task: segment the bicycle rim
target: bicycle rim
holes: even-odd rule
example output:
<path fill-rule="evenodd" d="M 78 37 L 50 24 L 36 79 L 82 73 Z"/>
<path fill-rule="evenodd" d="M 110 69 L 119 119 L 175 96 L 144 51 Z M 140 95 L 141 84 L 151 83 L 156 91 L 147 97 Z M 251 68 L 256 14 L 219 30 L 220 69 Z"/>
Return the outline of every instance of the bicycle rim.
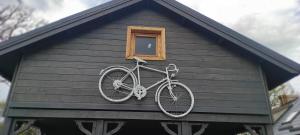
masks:
<path fill-rule="evenodd" d="M 134 80 L 134 75 L 130 73 L 127 69 L 121 68 L 111 68 L 104 72 L 102 76 L 100 77 L 99 82 L 99 90 L 102 96 L 107 100 L 113 102 L 122 102 L 127 100 L 132 96 L 133 92 L 133 89 L 129 90 L 121 87 L 117 89 L 115 89 L 113 84 L 115 80 L 121 80 L 121 78 L 128 74 L 130 74 L 124 79 L 123 83 L 132 88 L 136 85 L 135 78 Z"/>
<path fill-rule="evenodd" d="M 172 97 L 168 88 L 168 84 L 167 84 L 162 87 L 161 88 L 158 94 L 158 104 L 161 110 L 167 115 L 171 117 L 178 118 L 186 116 L 192 109 L 194 105 L 194 97 L 191 91 L 188 87 L 181 83 L 177 82 L 172 82 L 171 85 L 173 88 L 172 87 L 172 92 L 178 99 L 175 101 Z"/>

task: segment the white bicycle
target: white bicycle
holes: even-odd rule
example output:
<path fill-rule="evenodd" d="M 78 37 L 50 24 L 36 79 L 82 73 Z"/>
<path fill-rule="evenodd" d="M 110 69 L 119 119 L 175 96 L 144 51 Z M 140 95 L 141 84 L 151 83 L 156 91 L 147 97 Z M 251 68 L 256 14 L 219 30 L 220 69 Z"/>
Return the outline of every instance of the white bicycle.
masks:
<path fill-rule="evenodd" d="M 177 80 L 172 80 L 171 78 L 175 77 L 179 70 L 175 64 L 170 64 L 166 67 L 164 71 L 152 68 L 142 65 L 142 64 L 147 62 L 137 57 L 133 57 L 136 61 L 136 66 L 132 69 L 122 66 L 111 66 L 101 70 L 100 74 L 101 76 L 99 80 L 99 90 L 101 94 L 106 100 L 117 103 L 127 101 L 133 94 L 140 100 L 147 95 L 147 91 L 152 88 L 160 84 L 155 94 L 155 102 L 157 102 L 160 109 L 167 115 L 171 117 L 178 118 L 186 116 L 192 109 L 194 105 L 194 98 L 193 94 L 189 88 L 185 85 L 181 83 Z M 141 85 L 140 74 L 140 70 L 141 68 L 152 71 L 161 73 L 166 75 L 166 77 L 159 81 L 146 88 Z M 135 72 L 138 72 L 136 77 Z"/>

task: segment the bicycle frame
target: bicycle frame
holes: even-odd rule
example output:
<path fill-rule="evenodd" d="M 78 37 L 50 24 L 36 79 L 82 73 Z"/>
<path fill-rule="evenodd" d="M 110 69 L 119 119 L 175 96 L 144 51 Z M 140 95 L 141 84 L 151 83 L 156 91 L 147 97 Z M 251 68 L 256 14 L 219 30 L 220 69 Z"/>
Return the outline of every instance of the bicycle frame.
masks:
<path fill-rule="evenodd" d="M 142 63 L 147 63 L 143 59 L 135 58 L 137 62 L 133 68 L 129 68 L 122 66 L 111 66 L 101 70 L 100 73 L 101 76 L 99 80 L 99 90 L 101 94 L 106 100 L 117 103 L 127 101 L 133 94 L 139 101 L 146 96 L 148 90 L 157 86 L 158 86 L 155 95 L 155 102 L 157 102 L 160 109 L 167 115 L 171 117 L 178 118 L 183 117 L 189 113 L 192 109 L 194 105 L 194 98 L 193 94 L 189 88 L 185 85 L 177 80 L 172 80 L 173 77 L 175 77 L 179 70 L 175 64 L 169 64 L 165 69 L 165 71 L 149 67 L 142 65 Z M 175 93 L 173 93 L 174 88 L 176 88 L 175 92 L 178 90 L 178 85 L 183 90 L 189 94 L 187 95 L 185 94 L 191 101 L 187 109 L 177 110 L 175 107 L 175 110 L 171 109 L 165 109 L 165 105 L 161 103 L 163 98 L 165 99 L 168 98 L 168 100 L 172 102 L 171 105 L 176 107 L 178 105 L 172 103 L 182 102 L 183 101 L 179 100 L 183 94 L 179 95 Z M 143 69 L 155 72 L 166 75 L 165 77 L 162 77 L 162 79 L 154 83 L 146 88 L 141 85 L 141 69 Z M 102 87 L 103 79 L 105 77 L 112 81 L 113 89 L 110 89 L 105 86 Z M 113 90 L 112 93 L 118 92 L 116 93 L 127 94 L 121 97 L 123 98 L 113 97 L 109 97 L 111 96 L 115 96 L 110 94 L 109 96 L 104 91 L 103 93 L 103 89 L 109 91 Z M 108 76 L 111 73 L 115 73 L 118 71 L 122 71 L 121 75 L 113 76 L 118 78 L 114 79 Z M 133 80 L 133 86 L 131 81 L 127 84 L 125 80 L 129 77 Z M 170 96 L 166 95 L 165 90 L 169 92 Z M 122 88 L 126 91 L 124 91 L 118 88 Z"/>
<path fill-rule="evenodd" d="M 166 78 L 164 78 L 161 80 L 157 82 L 146 88 L 144 89 L 148 90 L 164 82 L 168 82 L 169 86 L 171 85 L 171 80 L 169 76 L 169 72 L 168 74 L 167 70 L 165 71 L 160 70 L 149 67 L 142 65 L 138 64 L 140 63 L 138 61 L 136 65 L 134 68 L 130 69 L 129 74 L 125 75 L 121 80 L 122 83 L 127 77 L 130 73 L 134 73 L 135 70 L 137 70 L 137 76 L 136 81 L 137 79 L 137 85 L 141 85 L 140 76 L 140 70 L 141 68 L 146 69 L 152 71 L 158 72 L 166 75 Z"/>

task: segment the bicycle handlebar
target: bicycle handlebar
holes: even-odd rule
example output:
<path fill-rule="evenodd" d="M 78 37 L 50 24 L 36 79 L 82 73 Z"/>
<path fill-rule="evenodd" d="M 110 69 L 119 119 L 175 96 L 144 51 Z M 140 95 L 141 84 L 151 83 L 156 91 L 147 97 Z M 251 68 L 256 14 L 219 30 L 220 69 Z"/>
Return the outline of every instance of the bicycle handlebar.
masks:
<path fill-rule="evenodd" d="M 179 70 L 175 64 L 170 64 L 166 67 L 167 71 L 174 71 L 178 72 Z M 173 69 L 172 70 L 172 68 L 173 68 Z"/>

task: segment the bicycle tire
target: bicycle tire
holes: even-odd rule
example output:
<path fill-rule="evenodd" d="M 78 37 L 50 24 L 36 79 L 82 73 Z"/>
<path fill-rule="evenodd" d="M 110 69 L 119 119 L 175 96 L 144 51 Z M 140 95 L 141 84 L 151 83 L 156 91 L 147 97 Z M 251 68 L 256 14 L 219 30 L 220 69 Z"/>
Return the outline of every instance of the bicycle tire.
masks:
<path fill-rule="evenodd" d="M 127 74 L 125 75 L 129 74 L 129 76 L 125 78 L 131 77 L 130 78 L 132 82 L 133 83 L 132 88 L 134 88 L 136 86 L 135 75 L 129 72 L 127 69 L 118 67 L 114 67 L 109 69 L 105 70 L 99 80 L 99 90 L 101 94 L 105 99 L 109 101 L 118 103 L 119 102 L 123 102 L 129 99 L 133 94 L 133 90 L 134 89 L 130 90 L 127 90 L 130 92 L 124 94 L 128 94 L 124 96 L 126 97 L 117 98 L 113 98 L 109 96 L 108 96 L 106 92 L 104 92 L 104 90 L 110 92 L 107 87 L 106 89 L 103 83 L 105 83 L 104 81 L 105 77 L 110 78 L 106 76 L 110 73 L 112 73 L 117 71 L 121 71 L 125 73 Z M 117 90 L 114 91 L 112 90 L 113 94 L 115 92 L 121 92 Z M 109 85 L 107 82 L 106 85 Z M 125 93 L 123 92 L 122 92 L 123 94 Z M 113 85 L 112 83 L 111 85 Z"/>
<path fill-rule="evenodd" d="M 159 108 L 168 116 L 175 118 L 180 118 L 185 116 L 190 113 L 194 106 L 194 96 L 190 89 L 185 85 L 179 82 L 171 82 L 171 86 L 176 86 L 175 89 L 178 86 L 182 87 L 184 91 L 188 93 L 188 97 L 190 100 L 190 102 L 188 102 L 187 109 L 183 110 L 182 113 L 177 114 L 180 110 L 178 108 L 173 110 L 174 109 L 170 109 L 171 108 L 167 106 L 163 104 L 162 103 L 162 94 L 170 94 L 170 92 L 168 88 L 169 85 L 168 84 L 164 84 L 159 90 L 157 99 Z M 180 105 L 181 108 L 185 107 L 183 106 L 185 105 Z M 174 93 L 174 88 L 172 90 Z M 168 107 L 169 109 L 167 109 Z"/>

